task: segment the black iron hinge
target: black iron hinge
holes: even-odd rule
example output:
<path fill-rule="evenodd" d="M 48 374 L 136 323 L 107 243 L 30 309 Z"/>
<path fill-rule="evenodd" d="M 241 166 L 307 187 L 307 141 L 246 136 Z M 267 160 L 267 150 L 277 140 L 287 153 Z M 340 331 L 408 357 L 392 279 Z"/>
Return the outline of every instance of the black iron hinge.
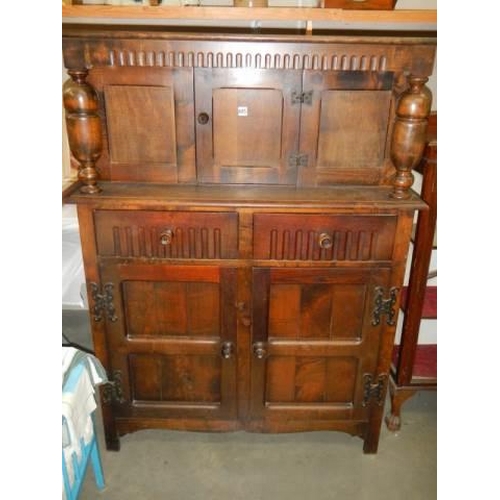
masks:
<path fill-rule="evenodd" d="M 387 374 L 382 374 L 378 376 L 376 382 L 373 382 L 373 376 L 370 374 L 363 374 L 364 391 L 364 395 L 362 403 L 362 406 L 367 406 L 370 400 L 375 400 L 376 404 L 380 406 L 384 404 L 384 393 L 385 385 L 387 378 Z"/>
<path fill-rule="evenodd" d="M 381 320 L 381 315 L 386 315 L 386 323 L 392 327 L 395 323 L 396 314 L 395 305 L 397 300 L 399 289 L 396 287 L 390 287 L 388 294 L 388 298 L 384 298 L 384 287 L 375 287 L 374 307 L 372 315 L 372 325 L 375 326 L 379 325 Z"/>
<path fill-rule="evenodd" d="M 108 378 L 108 382 L 103 386 L 102 393 L 102 400 L 103 404 L 117 403 L 121 404 L 125 402 L 122 386 L 122 372 L 119 370 L 114 370 Z"/>
<path fill-rule="evenodd" d="M 295 153 L 297 154 L 291 154 L 289 157 L 288 163 L 290 167 L 306 167 L 308 164 L 308 156 L 309 155 L 305 154 Z"/>
<path fill-rule="evenodd" d="M 115 322 L 118 319 L 115 313 L 115 307 L 113 301 L 113 290 L 114 286 L 113 283 L 106 283 L 101 289 L 97 283 L 91 282 L 90 284 L 92 300 L 94 304 L 92 311 L 94 320 L 98 322 L 102 320 L 104 313 L 109 321 Z"/>
<path fill-rule="evenodd" d="M 296 91 L 292 91 L 291 96 L 291 101 L 292 105 L 299 104 L 301 104 L 312 105 L 312 101 L 313 91 L 311 90 L 312 91 L 300 92 Z"/>

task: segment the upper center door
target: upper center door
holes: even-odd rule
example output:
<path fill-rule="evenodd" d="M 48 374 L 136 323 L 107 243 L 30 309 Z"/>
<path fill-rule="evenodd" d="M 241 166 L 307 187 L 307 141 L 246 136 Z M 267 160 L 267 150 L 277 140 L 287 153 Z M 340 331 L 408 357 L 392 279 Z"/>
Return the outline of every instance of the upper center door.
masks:
<path fill-rule="evenodd" d="M 294 97 L 301 90 L 301 72 L 290 70 L 222 69 L 208 69 L 198 68 L 195 72 L 196 143 L 197 149 L 198 180 L 205 183 L 268 184 L 295 184 L 298 169 L 292 158 L 298 149 L 300 105 Z"/>

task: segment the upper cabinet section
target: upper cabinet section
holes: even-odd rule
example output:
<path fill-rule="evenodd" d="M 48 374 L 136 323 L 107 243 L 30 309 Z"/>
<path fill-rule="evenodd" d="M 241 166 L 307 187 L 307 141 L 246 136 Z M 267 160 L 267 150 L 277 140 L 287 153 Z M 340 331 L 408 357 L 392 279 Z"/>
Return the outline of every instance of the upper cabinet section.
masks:
<path fill-rule="evenodd" d="M 303 186 L 347 184 L 378 185 L 392 182 L 401 197 L 411 184 L 410 170 L 421 154 L 431 99 L 424 83 L 433 70 L 436 40 L 433 36 L 400 35 L 396 36 L 342 36 L 186 34 L 158 27 L 63 26 L 63 57 L 70 79 L 65 85 L 64 96 L 69 141 L 72 154 L 81 165 L 80 178 L 88 192 L 98 190 L 98 180 L 195 184 L 269 184 Z"/>

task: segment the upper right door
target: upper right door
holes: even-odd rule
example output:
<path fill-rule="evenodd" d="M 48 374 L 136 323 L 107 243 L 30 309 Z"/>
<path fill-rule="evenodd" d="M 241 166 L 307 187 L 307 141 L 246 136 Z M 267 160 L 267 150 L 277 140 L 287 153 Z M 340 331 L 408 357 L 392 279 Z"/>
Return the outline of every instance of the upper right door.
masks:
<path fill-rule="evenodd" d="M 391 165 L 388 155 L 390 131 L 393 112 L 393 73 L 374 71 L 303 71 L 303 90 L 311 97 L 301 106 L 301 121 L 300 152 L 307 158 L 299 172 L 298 185 L 327 185 L 344 183 L 370 185 L 380 184 Z"/>

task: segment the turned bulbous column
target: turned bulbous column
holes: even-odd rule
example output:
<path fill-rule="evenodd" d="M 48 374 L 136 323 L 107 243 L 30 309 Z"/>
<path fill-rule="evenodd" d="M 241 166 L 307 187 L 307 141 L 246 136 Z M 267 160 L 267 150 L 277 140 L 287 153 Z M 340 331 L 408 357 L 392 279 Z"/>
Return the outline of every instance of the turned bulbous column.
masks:
<path fill-rule="evenodd" d="M 97 94 L 91 85 L 86 82 L 88 71 L 68 70 L 71 80 L 66 81 L 63 87 L 63 101 L 66 114 L 66 123 L 69 146 L 72 154 L 79 164 L 78 178 L 84 184 L 80 189 L 81 193 L 92 194 L 102 191 L 97 184 L 98 175 L 95 165 L 102 152 L 102 135 L 101 120 L 98 114 L 98 99 Z"/>
<path fill-rule="evenodd" d="M 392 135 L 391 152 L 391 159 L 397 171 L 393 183 L 394 189 L 391 196 L 397 199 L 407 199 L 410 195 L 409 190 L 413 183 L 414 177 L 412 171 L 420 162 L 425 148 L 428 119 L 431 110 L 432 94 L 425 84 L 429 78 L 409 76 L 409 88 L 404 91 L 399 100 L 396 111 L 396 118 Z"/>

